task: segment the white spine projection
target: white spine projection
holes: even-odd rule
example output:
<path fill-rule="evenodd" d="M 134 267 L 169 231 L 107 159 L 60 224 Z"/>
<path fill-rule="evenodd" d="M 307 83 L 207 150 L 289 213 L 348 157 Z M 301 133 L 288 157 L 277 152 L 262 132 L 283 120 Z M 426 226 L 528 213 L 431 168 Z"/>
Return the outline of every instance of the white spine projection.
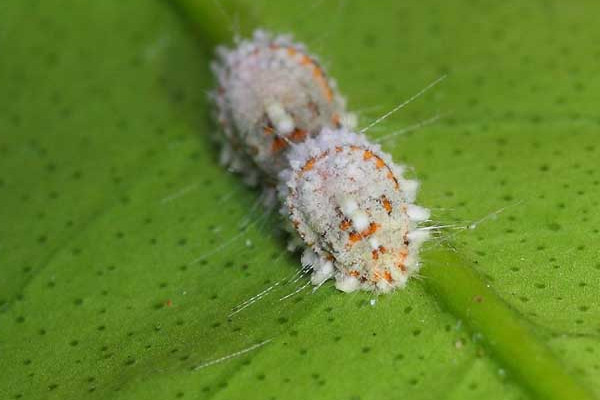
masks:
<path fill-rule="evenodd" d="M 212 95 L 216 104 L 217 120 L 224 133 L 221 137 L 221 162 L 232 171 L 243 173 L 246 183 L 272 191 L 276 188 L 286 225 L 291 235 L 290 250 L 303 249 L 301 264 L 312 269 L 311 282 L 318 286 L 329 279 L 335 279 L 336 287 L 345 292 L 360 290 L 387 292 L 405 285 L 408 278 L 419 269 L 418 250 L 427 237 L 426 231 L 417 229 L 417 224 L 429 218 L 429 211 L 414 204 L 418 183 L 403 177 L 404 168 L 394 163 L 391 158 L 362 134 L 354 133 L 355 117 L 345 111 L 345 101 L 337 92 L 335 82 L 329 78 L 314 56 L 309 55 L 303 45 L 293 42 L 289 36 L 273 36 L 258 30 L 252 40 L 239 41 L 235 49 L 218 48 L 218 60 L 212 64 L 219 86 Z"/>

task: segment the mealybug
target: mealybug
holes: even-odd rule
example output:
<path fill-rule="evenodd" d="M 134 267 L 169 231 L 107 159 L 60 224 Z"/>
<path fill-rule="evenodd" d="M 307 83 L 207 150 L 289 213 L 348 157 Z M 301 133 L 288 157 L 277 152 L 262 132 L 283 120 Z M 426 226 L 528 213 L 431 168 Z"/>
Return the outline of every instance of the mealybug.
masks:
<path fill-rule="evenodd" d="M 318 134 L 323 127 L 338 128 L 343 126 L 352 127 L 352 116 L 345 113 L 345 101 L 337 91 L 335 81 L 329 78 L 315 57 L 309 54 L 303 45 L 295 42 L 288 36 L 272 36 L 262 31 L 256 31 L 252 40 L 241 41 L 235 49 L 218 48 L 218 59 L 211 66 L 218 82 L 218 89 L 212 94 L 217 106 L 217 120 L 227 137 L 223 143 L 221 161 L 233 171 L 242 172 L 249 184 L 257 184 L 259 179 L 276 179 L 278 172 L 286 166 L 285 153 L 290 144 L 301 142 L 308 137 Z"/>
<path fill-rule="evenodd" d="M 303 266 L 312 270 L 311 282 L 317 286 L 331 278 L 335 279 L 337 288 L 343 291 L 366 290 L 385 292 L 404 286 L 409 276 L 418 270 L 418 249 L 427 237 L 426 231 L 417 229 L 417 224 L 429 218 L 429 211 L 414 204 L 418 183 L 403 177 L 404 169 L 362 134 L 353 132 L 354 117 L 346 112 L 343 98 L 337 93 L 336 86 L 313 56 L 309 55 L 303 45 L 294 42 L 287 36 L 272 36 L 259 30 L 252 40 L 241 41 L 234 50 L 219 48 L 219 60 L 212 65 L 219 85 L 213 96 L 217 107 L 217 119 L 225 134 L 221 159 L 231 170 L 244 173 L 247 183 L 255 185 L 262 182 L 265 189 L 276 186 L 286 225 L 292 236 L 290 249 L 303 249 L 301 260 Z"/>

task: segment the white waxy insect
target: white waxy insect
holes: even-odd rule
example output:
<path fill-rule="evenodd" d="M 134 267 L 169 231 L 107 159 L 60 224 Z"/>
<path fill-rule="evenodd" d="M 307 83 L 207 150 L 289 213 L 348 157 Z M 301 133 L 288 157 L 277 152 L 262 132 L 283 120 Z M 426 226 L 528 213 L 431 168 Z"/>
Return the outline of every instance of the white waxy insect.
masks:
<path fill-rule="evenodd" d="M 219 60 L 212 65 L 218 81 L 218 88 L 213 96 L 217 106 L 217 118 L 224 131 L 222 160 L 231 170 L 244 173 L 247 182 L 254 185 L 262 183 L 264 188 L 276 185 L 282 213 L 292 237 L 289 249 L 303 249 L 301 260 L 303 267 L 312 269 L 311 282 L 317 286 L 329 279 L 335 279 L 337 289 L 347 292 L 358 290 L 385 292 L 404 286 L 409 277 L 419 269 L 418 250 L 427 237 L 427 231 L 418 229 L 417 225 L 429 218 L 429 211 L 414 204 L 418 183 L 403 177 L 404 168 L 394 163 L 391 158 L 362 134 L 352 132 L 354 117 L 345 111 L 344 101 L 314 57 L 308 55 L 303 45 L 292 42 L 288 36 L 271 36 L 259 30 L 251 41 L 241 41 L 235 50 L 219 49 Z"/>
<path fill-rule="evenodd" d="M 263 31 L 256 31 L 252 40 L 241 40 L 235 49 L 217 48 L 218 59 L 211 65 L 218 82 L 218 88 L 213 94 L 217 107 L 217 119 L 226 136 L 221 155 L 221 161 L 233 171 L 244 173 L 249 184 L 258 184 L 260 179 L 275 179 L 279 171 L 286 167 L 285 151 L 291 143 L 302 142 L 305 138 L 318 134 L 323 127 L 338 128 L 344 126 L 351 127 L 353 117 L 345 114 L 345 101 L 337 92 L 335 81 L 329 78 L 315 57 L 309 54 L 304 46 L 285 35 L 273 36 Z"/>
<path fill-rule="evenodd" d="M 369 142 L 365 136 L 342 129 L 333 130 L 325 128 L 320 135 L 293 146 L 287 153 L 290 167 L 280 174 L 279 196 L 283 205 L 282 213 L 288 216 L 294 230 L 302 239 L 305 245 L 302 263 L 313 268 L 312 283 L 319 286 L 326 279 L 334 278 L 338 289 L 349 292 L 359 289 L 386 292 L 404 285 L 411 274 L 418 270 L 418 249 L 427 236 L 417 229 L 417 224 L 430 218 L 427 210 L 413 204 L 417 187 L 416 181 L 403 179 L 403 168 L 393 163 L 390 156 L 381 151 L 380 147 Z"/>

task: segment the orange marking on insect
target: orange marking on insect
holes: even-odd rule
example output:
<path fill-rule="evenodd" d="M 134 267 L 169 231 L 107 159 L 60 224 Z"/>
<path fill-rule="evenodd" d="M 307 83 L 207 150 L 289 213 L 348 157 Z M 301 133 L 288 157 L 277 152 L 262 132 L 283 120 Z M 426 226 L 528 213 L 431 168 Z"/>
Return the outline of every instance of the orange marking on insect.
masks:
<path fill-rule="evenodd" d="M 379 246 L 379 252 L 384 253 L 388 252 L 387 251 L 387 248 L 383 246 Z"/>
<path fill-rule="evenodd" d="M 370 280 L 375 283 L 376 283 L 381 279 L 381 275 L 380 275 L 379 271 L 375 271 L 373 274 L 373 278 Z"/>
<path fill-rule="evenodd" d="M 316 162 L 316 159 L 313 157 L 309 159 L 302 168 L 303 173 L 304 172 L 309 171 L 313 169 Z"/>
<path fill-rule="evenodd" d="M 373 251 L 372 249 L 371 255 L 372 253 L 372 257 L 374 260 L 378 260 L 379 256 L 379 252 L 378 249 L 374 249 Z"/>
<path fill-rule="evenodd" d="M 321 87 L 328 102 L 331 102 L 333 99 L 333 93 L 326 80 L 322 71 L 319 67 L 315 66 L 314 67 L 313 72 L 313 76 L 317 82 Z"/>
<path fill-rule="evenodd" d="M 331 102 L 333 99 L 333 91 L 329 85 L 325 77 L 323 72 L 313 59 L 307 55 L 303 54 L 300 59 L 300 64 L 306 66 L 311 66 L 313 69 L 313 75 L 321 87 L 328 102 Z M 289 56 L 294 57 L 299 51 L 292 47 L 287 47 L 286 49 Z M 273 50 L 277 50 L 281 48 L 281 47 L 275 44 L 270 44 L 269 48 Z"/>
<path fill-rule="evenodd" d="M 315 66 L 314 70 L 313 68 L 313 77 L 314 77 L 318 80 L 322 79 L 323 77 L 323 73 L 320 68 L 319 68 Z"/>
<path fill-rule="evenodd" d="M 300 61 L 301 64 L 304 65 L 314 65 L 314 64 L 310 57 L 306 55 L 303 55 Z"/>
<path fill-rule="evenodd" d="M 349 220 L 345 219 L 340 223 L 340 229 L 345 231 L 346 230 L 351 226 L 351 222 Z"/>
<path fill-rule="evenodd" d="M 397 180 L 393 174 L 391 170 L 387 173 L 386 177 L 391 180 L 393 181 L 395 189 L 397 189 L 399 188 L 399 184 Z"/>
<path fill-rule="evenodd" d="M 384 271 L 384 279 L 389 283 L 393 282 L 392 281 L 392 277 L 390 272 L 388 271 Z"/>
<path fill-rule="evenodd" d="M 392 206 L 390 201 L 384 194 L 381 199 L 382 204 L 388 215 L 390 215 L 392 211 Z"/>
<path fill-rule="evenodd" d="M 354 277 L 358 277 L 360 276 L 360 272 L 357 270 L 351 270 L 349 273 L 349 275 Z"/>
<path fill-rule="evenodd" d="M 343 148 L 340 146 L 336 146 L 335 149 L 336 152 L 338 153 L 343 151 Z"/>
<path fill-rule="evenodd" d="M 398 258 L 399 260 L 397 264 L 397 267 L 404 271 L 406 270 L 404 263 L 408 255 L 408 250 L 407 248 L 404 248 L 400 249 Z"/>
<path fill-rule="evenodd" d="M 295 142 L 299 142 L 304 140 L 308 134 L 306 131 L 298 129 L 295 129 L 291 134 L 287 136 L 289 139 Z"/>
<path fill-rule="evenodd" d="M 360 235 L 364 237 L 367 237 L 373 234 L 379 229 L 380 226 L 381 225 L 374 222 L 371 222 L 368 228 L 363 231 Z"/>
<path fill-rule="evenodd" d="M 351 232 L 349 236 L 349 240 L 350 244 L 353 244 L 361 240 L 362 239 L 362 235 L 356 232 Z"/>
<path fill-rule="evenodd" d="M 378 169 L 386 167 L 388 171 L 386 175 L 387 178 L 393 181 L 395 189 L 398 190 L 399 188 L 399 184 L 397 180 L 392 171 L 379 156 L 375 155 L 372 151 L 364 149 L 356 145 L 352 145 L 348 147 L 353 151 L 362 150 L 364 151 L 363 155 L 363 159 L 367 160 L 373 157 L 377 158 L 376 159 L 376 166 Z"/>
<path fill-rule="evenodd" d="M 339 128 L 340 126 L 341 128 L 340 117 L 338 113 L 334 113 L 331 118 L 331 121 L 333 125 Z"/>
<path fill-rule="evenodd" d="M 283 138 L 279 137 L 275 137 L 272 143 L 271 150 L 273 152 L 277 152 L 281 150 L 287 146 L 287 142 Z"/>
<path fill-rule="evenodd" d="M 312 157 L 308 160 L 307 161 L 298 173 L 299 177 L 303 175 L 303 173 L 304 173 L 311 170 L 314 166 L 316 162 L 317 161 L 324 158 L 328 155 L 329 151 L 325 150 L 320 154 L 316 157 Z"/>

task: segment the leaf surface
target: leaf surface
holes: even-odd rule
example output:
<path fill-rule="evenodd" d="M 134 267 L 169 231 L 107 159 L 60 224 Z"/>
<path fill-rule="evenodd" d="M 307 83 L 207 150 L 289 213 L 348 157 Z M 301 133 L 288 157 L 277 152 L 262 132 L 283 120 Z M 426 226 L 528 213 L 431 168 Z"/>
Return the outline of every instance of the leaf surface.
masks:
<path fill-rule="evenodd" d="M 486 340 L 442 307 L 423 281 L 413 280 L 404 291 L 376 298 L 367 293 L 341 294 L 328 284 L 312 294 L 310 288 L 281 301 L 306 281 L 278 285 L 262 299 L 229 318 L 230 309 L 298 271 L 299 257 L 285 252 L 285 239 L 277 232 L 278 216 L 264 214 L 257 194 L 218 166 L 205 91 L 211 90 L 210 51 L 197 42 L 171 7 L 160 1 L 63 2 L 63 6 L 35 0 L 7 0 L 0 4 L 0 88 L 0 312 L 0 397 L 36 399 L 144 399 L 149 398 L 272 399 L 362 399 L 389 398 L 434 399 L 530 399 L 528 391 L 482 344 Z M 442 121 L 383 143 L 396 160 L 411 166 L 422 183 L 419 202 L 433 209 L 436 223 L 463 227 L 477 221 L 476 229 L 448 229 L 428 246 L 433 250 L 450 239 L 461 253 L 560 360 L 565 370 L 600 396 L 600 264 L 598 260 L 600 177 L 599 101 L 597 4 L 591 1 L 503 2 L 457 1 L 452 4 L 356 1 L 254 2 L 249 5 L 264 27 L 277 32 L 292 32 L 318 54 L 365 125 L 445 73 L 444 83 L 368 132 L 375 139 L 442 112 Z M 259 344 L 265 345 L 213 365 L 203 365 Z"/>

